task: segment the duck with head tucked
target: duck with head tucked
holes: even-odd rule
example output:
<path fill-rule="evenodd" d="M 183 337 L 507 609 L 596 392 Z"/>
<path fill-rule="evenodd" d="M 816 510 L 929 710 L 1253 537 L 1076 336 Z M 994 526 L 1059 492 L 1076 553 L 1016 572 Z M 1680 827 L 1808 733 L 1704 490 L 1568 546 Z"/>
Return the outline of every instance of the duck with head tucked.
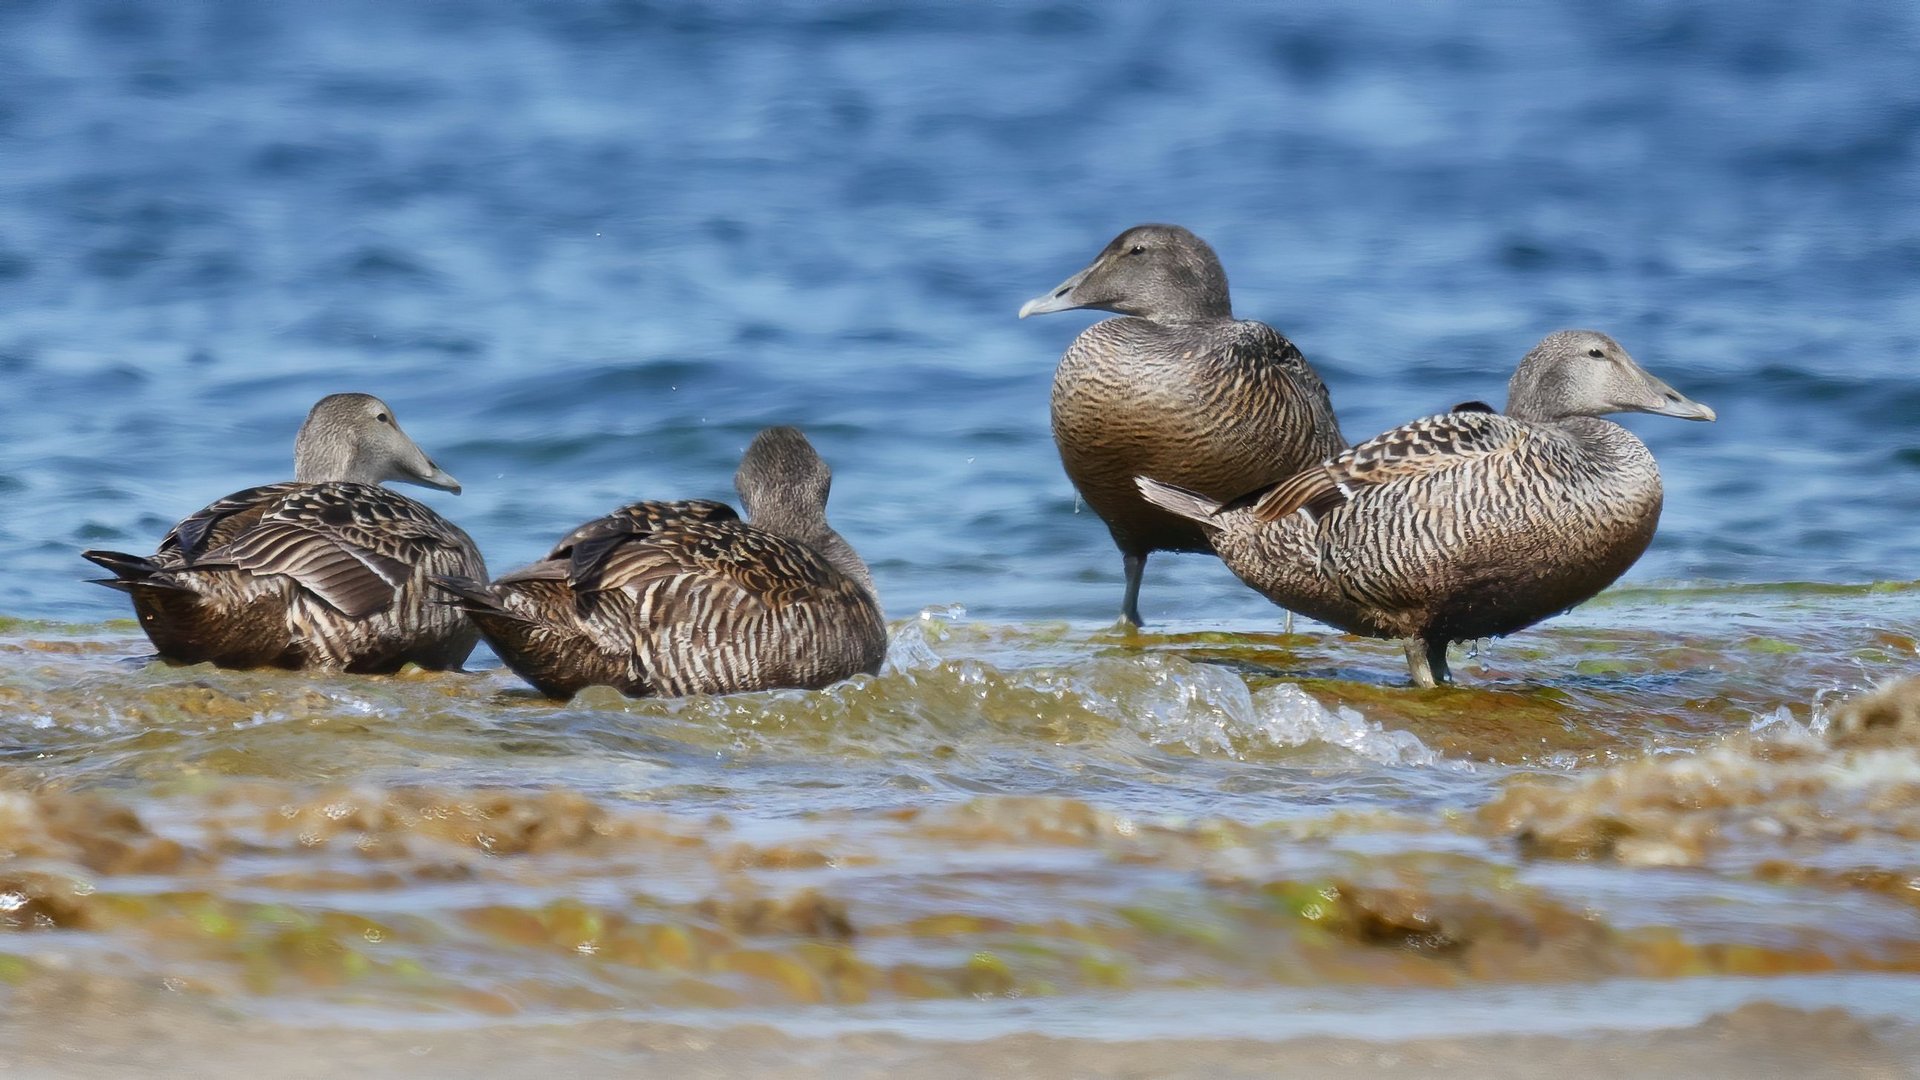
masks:
<path fill-rule="evenodd" d="M 1710 422 L 1716 414 L 1642 369 L 1612 337 L 1589 330 L 1552 333 L 1525 356 L 1511 380 L 1504 414 L 1475 402 L 1392 429 L 1283 481 L 1226 502 L 1142 475 L 1138 482 L 1144 497 L 1209 529 L 1221 558 L 1248 584 L 1281 606 L 1358 635 L 1405 639 L 1413 683 L 1426 688 L 1448 679 L 1448 643 L 1510 634 L 1589 599 L 1618 578 L 1648 548 L 1664 501 L 1659 471 L 1645 444 L 1605 414 L 1633 411 Z"/>
<path fill-rule="evenodd" d="M 718 694 L 777 688 L 817 689 L 861 673 L 877 673 L 886 655 L 887 631 L 868 568 L 824 516 L 832 472 L 799 430 L 776 426 L 758 433 L 734 477 L 748 521 L 722 503 L 706 500 L 639 502 L 585 524 L 564 537 L 544 559 L 492 582 L 449 576 L 435 580 L 475 619 L 489 643 L 511 669 L 550 697 L 567 698 L 589 685 L 609 685 L 631 696 Z"/>
<path fill-rule="evenodd" d="M 1125 583 L 1121 618 L 1140 626 L 1138 595 L 1147 557 L 1156 550 L 1210 552 L 1208 530 L 1141 497 L 1133 478 L 1144 474 L 1221 501 L 1292 474 L 1345 448 L 1325 384 L 1290 341 L 1264 322 L 1234 319 L 1225 272 L 1210 245 L 1185 228 L 1153 223 L 1128 229 L 1113 240 L 1089 266 L 1020 309 L 1020 317 L 1079 308 L 1105 310 L 1121 316 L 1090 326 L 1069 345 L 1056 371 L 1052 393 L 1052 430 L 1070 481 L 1106 524 L 1123 557 Z"/>
<path fill-rule="evenodd" d="M 163 659 L 179 663 L 211 662 L 221 666 L 392 672 L 408 662 L 435 669 L 458 668 L 477 642 L 478 632 L 463 614 L 440 602 L 425 583 L 428 574 L 486 575 L 483 560 L 468 535 L 427 506 L 380 486 L 396 480 L 459 493 L 461 486 L 400 429 L 389 406 L 371 395 L 349 393 L 327 396 L 314 406 L 295 439 L 295 480 L 246 489 L 219 500 L 175 525 L 150 558 L 94 549 L 82 555 L 116 575 L 98 583 L 130 593 L 139 623 Z"/>

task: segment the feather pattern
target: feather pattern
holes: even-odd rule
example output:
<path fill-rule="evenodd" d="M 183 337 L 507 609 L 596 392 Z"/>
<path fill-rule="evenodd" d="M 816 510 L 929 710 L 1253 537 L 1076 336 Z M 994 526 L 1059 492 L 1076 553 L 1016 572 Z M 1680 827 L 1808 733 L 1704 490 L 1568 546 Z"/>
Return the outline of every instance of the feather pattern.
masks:
<path fill-rule="evenodd" d="M 860 673 L 876 673 L 884 660 L 887 636 L 883 613 L 869 586 L 865 566 L 824 519 L 825 485 L 814 495 L 781 470 L 794 462 L 824 469 L 797 431 L 770 428 L 754 445 L 784 446 L 767 469 L 742 463 L 743 477 L 755 492 L 772 488 L 784 513 L 749 524 L 720 502 L 638 502 L 572 531 L 540 562 L 504 575 L 489 586 L 473 580 L 440 579 L 435 582 L 456 598 L 507 665 L 544 693 L 562 699 L 589 685 L 610 685 L 632 696 L 714 694 L 776 688 L 819 688 Z"/>
<path fill-rule="evenodd" d="M 1621 426 L 1592 416 L 1539 424 L 1496 414 L 1468 413 L 1420 421 L 1389 433 L 1252 498 L 1212 509 L 1173 488 L 1142 484 L 1163 505 L 1192 512 L 1211 528 L 1217 553 L 1242 580 L 1283 607 L 1346 631 L 1374 637 L 1413 639 L 1425 653 L 1414 664 L 1417 683 L 1446 678 L 1445 643 L 1510 634 L 1592 597 L 1632 565 L 1652 539 L 1663 498 L 1658 469 L 1643 443 Z"/>
<path fill-rule="evenodd" d="M 458 667 L 477 641 L 477 633 L 461 613 L 428 598 L 427 574 L 485 575 L 484 562 L 468 535 L 428 507 L 380 486 L 354 483 L 282 483 L 247 489 L 216 501 L 171 529 L 145 568 L 120 576 L 118 585 L 133 595 L 137 616 L 163 658 L 185 663 L 208 662 L 234 667 L 272 666 L 357 671 L 391 671 L 408 662 L 436 668 Z M 89 552 L 88 558 L 119 573 L 109 552 Z"/>
<path fill-rule="evenodd" d="M 297 491 L 306 485 L 289 481 L 245 489 L 218 500 L 176 524 L 163 538 L 158 547 L 160 555 L 173 553 L 183 560 L 192 561 L 208 548 L 229 542 L 258 521 L 260 514 L 280 497 Z"/>
<path fill-rule="evenodd" d="M 627 540 L 647 536 L 670 524 L 714 520 L 739 520 L 736 512 L 727 504 L 713 500 L 680 500 L 676 501 L 641 501 L 624 506 L 602 517 L 583 524 L 564 537 L 550 552 L 547 559 L 567 561 L 569 581 L 577 588 L 592 588 L 607 555 Z"/>
<path fill-rule="evenodd" d="M 1273 522 L 1303 509 L 1313 521 L 1355 497 L 1360 490 L 1406 480 L 1422 474 L 1457 468 L 1483 457 L 1520 452 L 1530 435 L 1528 425 L 1504 416 L 1478 410 L 1425 417 L 1371 439 L 1254 495 L 1250 502 L 1251 513 L 1258 521 Z M 1250 503 L 1244 497 L 1227 505 L 1230 510 Z"/>
<path fill-rule="evenodd" d="M 1209 528 L 1218 555 L 1246 582 L 1276 603 L 1349 632 L 1407 640 L 1408 665 L 1417 686 L 1447 679 L 1447 643 L 1510 634 L 1584 601 L 1617 579 L 1647 549 L 1657 525 L 1664 495 L 1658 468 L 1643 442 L 1602 414 L 1621 411 L 1654 412 L 1686 419 L 1712 420 L 1714 411 L 1684 397 L 1637 365 L 1612 339 L 1592 331 L 1564 331 L 1551 335 L 1528 354 L 1510 382 L 1507 412 L 1494 414 L 1479 402 L 1395 428 L 1280 482 L 1224 504 L 1144 475 L 1137 480 L 1143 498 Z"/>
<path fill-rule="evenodd" d="M 1106 522 L 1122 552 L 1211 551 L 1205 532 L 1195 523 L 1171 515 L 1140 498 L 1132 477 L 1143 474 L 1221 500 L 1287 477 L 1346 448 L 1325 385 L 1290 341 L 1262 322 L 1241 321 L 1167 325 L 1132 317 L 1106 320 L 1083 332 L 1069 347 L 1055 375 L 1052 410 L 1053 431 L 1067 474 L 1092 509 Z"/>
<path fill-rule="evenodd" d="M 877 604 L 866 590 L 808 546 L 740 521 L 716 517 L 674 523 L 624 539 L 604 555 L 590 584 L 575 586 L 565 559 L 549 559 L 495 581 L 486 604 L 466 598 L 468 609 L 497 653 L 519 674 L 551 696 L 567 697 L 588 685 L 605 684 L 636 696 L 728 693 L 779 687 L 819 688 L 861 672 L 876 673 L 885 656 L 886 628 Z"/>
<path fill-rule="evenodd" d="M 1266 323 L 1234 319 L 1225 272 L 1212 248 L 1186 228 L 1147 223 L 1122 232 L 1078 275 L 1021 308 L 1021 316 L 1083 307 L 1118 313 L 1084 331 L 1066 348 L 1054 375 L 1051 406 L 1052 431 L 1065 471 L 1086 504 L 1104 521 L 1127 571 L 1122 618 L 1138 625 L 1138 591 L 1146 558 L 1156 550 L 1210 552 L 1205 528 L 1140 496 L 1133 478 L 1144 476 L 1220 501 L 1279 481 L 1346 448 L 1325 385 L 1292 342 Z"/>

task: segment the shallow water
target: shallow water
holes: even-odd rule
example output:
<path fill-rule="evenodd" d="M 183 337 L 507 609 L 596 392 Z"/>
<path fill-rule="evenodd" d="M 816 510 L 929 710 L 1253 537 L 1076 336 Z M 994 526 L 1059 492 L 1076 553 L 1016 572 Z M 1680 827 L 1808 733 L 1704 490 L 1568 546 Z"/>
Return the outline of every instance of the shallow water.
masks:
<path fill-rule="evenodd" d="M 0 778 L 0 976 L 22 1022 L 123 983 L 222 1019 L 336 1031 L 570 1032 L 605 1054 L 604 1023 L 791 1037 L 1155 1039 L 1420 1038 L 1680 1027 L 1757 1000 L 1911 1020 L 1920 967 L 1915 750 L 1827 744 L 1832 709 L 1915 664 L 1920 308 L 1917 10 L 1906 2 L 1482 6 L 1472 13 L 1381 2 L 900 8 L 859 2 L 235 5 L 41 1 L 0 6 Z M 1722 418 L 1713 426 L 1629 417 L 1662 461 L 1669 495 L 1659 537 L 1621 585 L 1569 615 L 1456 660 L 1460 689 L 1409 692 L 1397 647 L 1281 623 L 1211 559 L 1157 557 L 1143 597 L 1150 633 L 1113 631 L 1119 561 L 1060 473 L 1045 424 L 1052 362 L 1090 316 L 1012 317 L 1129 223 L 1188 223 L 1220 249 L 1242 314 L 1279 325 L 1325 374 L 1350 437 L 1501 388 L 1517 356 L 1548 329 L 1592 324 Z M 498 571 L 537 555 L 566 527 L 636 496 L 723 496 L 740 450 L 760 425 L 800 423 L 836 468 L 833 519 L 870 560 L 895 628 L 888 670 L 825 692 L 641 703 L 596 690 L 563 707 L 530 696 L 482 650 L 474 674 L 355 679 L 152 666 L 119 595 L 84 584 L 80 547 L 148 548 L 174 519 L 224 492 L 286 475 L 293 429 L 315 397 L 345 388 L 378 392 L 467 492 L 420 495 L 472 531 Z"/>
<path fill-rule="evenodd" d="M 897 623 L 888 669 L 826 691 L 645 702 L 593 690 L 563 706 L 533 696 L 502 671 L 373 679 L 249 674 L 141 663 L 131 626 L 15 623 L 0 638 L 0 703 L 10 720 L 0 762 L 0 812 L 9 840 L 0 976 L 24 988 L 46 979 L 131 980 L 262 1021 L 305 1027 L 434 1032 L 637 1019 L 730 1033 L 770 1027 L 811 1038 L 861 1032 L 973 1042 L 1030 1033 L 1097 1039 L 1425 1038 L 1684 1026 L 1756 999 L 1910 1020 L 1920 970 L 1920 740 L 1878 749 L 1825 739 L 1835 704 L 1914 656 L 1920 590 L 1789 586 L 1624 590 L 1463 666 L 1463 689 L 1403 690 L 1392 646 L 1324 634 L 1250 635 L 1198 623 L 1150 635 L 977 621 L 948 609 Z"/>

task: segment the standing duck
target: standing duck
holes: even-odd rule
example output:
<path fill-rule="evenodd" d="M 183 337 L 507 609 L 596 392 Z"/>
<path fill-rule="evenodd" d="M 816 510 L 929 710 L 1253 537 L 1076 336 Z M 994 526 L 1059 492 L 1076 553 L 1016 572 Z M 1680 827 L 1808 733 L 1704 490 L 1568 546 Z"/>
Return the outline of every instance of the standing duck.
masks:
<path fill-rule="evenodd" d="M 1414 685 L 1428 687 L 1449 679 L 1446 651 L 1449 642 L 1508 635 L 1589 599 L 1615 580 L 1643 554 L 1655 531 L 1664 496 L 1658 469 L 1645 444 L 1603 414 L 1633 411 L 1710 422 L 1716 415 L 1641 368 L 1613 338 L 1591 330 L 1554 332 L 1526 355 L 1512 379 L 1504 415 L 1475 402 L 1398 427 L 1285 480 L 1227 503 L 1142 476 L 1138 483 L 1146 499 L 1209 528 L 1219 555 L 1243 580 L 1277 604 L 1352 633 L 1405 640 Z"/>
<path fill-rule="evenodd" d="M 402 481 L 459 493 L 461 487 L 400 429 L 389 406 L 371 395 L 352 393 L 327 396 L 314 406 L 295 439 L 295 480 L 246 489 L 217 501 L 175 525 L 150 558 L 93 549 L 82 555 L 116 575 L 98 583 L 130 593 L 139 623 L 163 659 L 179 663 L 211 662 L 220 666 L 391 672 L 409 662 L 433 669 L 458 668 L 476 644 L 478 633 L 464 615 L 433 598 L 425 579 L 430 574 L 485 575 L 484 561 L 466 533 L 426 506 L 380 486 L 387 481 Z"/>
<path fill-rule="evenodd" d="M 1268 324 L 1233 318 L 1226 274 L 1211 247 L 1184 227 L 1148 223 L 1116 236 L 1088 267 L 1020 309 L 1019 317 L 1085 307 L 1119 314 L 1085 329 L 1068 347 L 1057 369 L 1052 389 L 1052 431 L 1069 480 L 1108 527 L 1123 557 L 1125 580 L 1122 619 L 1140 626 L 1138 595 L 1146 559 L 1155 550 L 1210 552 L 1207 530 L 1140 497 L 1133 478 L 1142 474 L 1220 500 L 1280 480 L 1345 448 L 1326 387 L 1295 346 Z"/>
<path fill-rule="evenodd" d="M 549 697 L 565 698 L 590 685 L 609 685 L 631 696 L 717 694 L 776 688 L 814 689 L 881 668 L 888 642 L 885 624 L 866 565 L 825 519 L 831 471 L 799 430 L 776 426 L 758 433 L 744 456 L 734 480 L 749 519 L 744 522 L 725 504 L 706 500 L 634 503 L 572 531 L 544 559 L 488 584 L 452 576 L 435 579 L 469 613 L 505 664 Z"/>

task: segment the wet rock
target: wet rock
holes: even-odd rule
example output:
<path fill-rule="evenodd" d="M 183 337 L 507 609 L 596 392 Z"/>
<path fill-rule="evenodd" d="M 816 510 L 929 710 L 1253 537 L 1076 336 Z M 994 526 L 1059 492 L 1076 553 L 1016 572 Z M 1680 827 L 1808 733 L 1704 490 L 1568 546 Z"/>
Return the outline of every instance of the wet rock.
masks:
<path fill-rule="evenodd" d="M 1884 685 L 1865 695 L 1849 700 L 1833 712 L 1827 738 L 1835 747 L 1900 746 L 1920 748 L 1920 676 L 1904 678 Z"/>
<path fill-rule="evenodd" d="M 808 889 L 784 898 L 709 898 L 697 904 L 695 910 L 727 931 L 743 935 L 787 934 L 842 941 L 851 939 L 855 932 L 844 902 Z"/>
<path fill-rule="evenodd" d="M 973 800 L 952 809 L 925 814 L 920 830 L 926 835 L 958 840 L 993 843 L 1028 842 L 1067 845 L 1088 845 L 1105 835 L 1114 835 L 1118 821 L 1115 816 L 1078 799 L 1031 796 L 1015 796 Z"/>
<path fill-rule="evenodd" d="M 0 857 L 64 861 L 96 873 L 172 873 L 200 859 L 177 841 L 152 834 L 129 808 L 93 794 L 0 792 Z"/>
<path fill-rule="evenodd" d="M 740 843 L 716 852 L 715 859 L 719 866 L 734 869 L 810 869 L 859 862 L 872 862 L 871 858 L 844 859 L 816 849 L 789 845 L 761 847 Z"/>
<path fill-rule="evenodd" d="M 1274 882 L 1263 889 L 1312 925 L 1354 944 L 1446 961 L 1479 978 L 1595 977 L 1622 969 L 1630 953 L 1606 924 L 1530 890 L 1513 888 L 1465 891 L 1455 882 L 1451 889 L 1438 889 L 1421 879 L 1382 883 L 1335 880 L 1310 886 Z"/>
<path fill-rule="evenodd" d="M 1512 781 L 1474 817 L 1481 832 L 1509 838 L 1528 857 L 1609 861 L 1631 866 L 1705 867 L 1788 884 L 1875 891 L 1910 904 L 1920 901 L 1910 882 L 1920 879 L 1915 842 L 1920 840 L 1920 680 L 1903 680 L 1846 703 L 1836 710 L 1824 740 L 1798 725 L 1730 736 L 1692 755 L 1652 755 L 1572 778 L 1532 777 Z"/>
<path fill-rule="evenodd" d="M 91 929 L 97 925 L 91 888 L 73 879 L 51 874 L 30 872 L 0 878 L 0 928 L 15 930 Z"/>
<path fill-rule="evenodd" d="M 699 846 L 703 840 L 632 817 L 619 816 L 578 793 L 561 790 L 538 792 L 490 791 L 450 793 L 419 789 L 380 791 L 339 790 L 284 807 L 269 822 L 274 830 L 297 832 L 303 844 L 317 845 L 350 835 L 361 852 L 371 857 L 396 857 L 410 852 L 409 839 L 475 849 L 492 856 L 515 856 L 603 848 L 611 843 L 649 840 L 671 846 Z"/>

